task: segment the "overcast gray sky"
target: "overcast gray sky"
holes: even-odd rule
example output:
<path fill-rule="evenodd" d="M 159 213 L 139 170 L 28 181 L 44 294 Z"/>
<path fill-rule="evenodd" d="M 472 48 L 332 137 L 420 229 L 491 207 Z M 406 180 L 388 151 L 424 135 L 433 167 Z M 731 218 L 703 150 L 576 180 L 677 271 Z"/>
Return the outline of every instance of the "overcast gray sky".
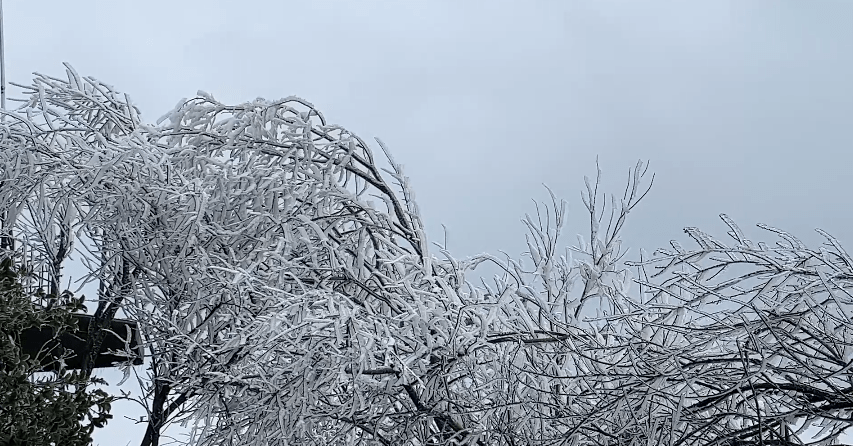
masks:
<path fill-rule="evenodd" d="M 94 76 L 129 94 L 150 123 L 201 88 L 225 103 L 296 95 L 311 101 L 330 120 L 366 138 L 381 137 L 411 177 L 431 238 L 441 240 L 441 224 L 448 226 L 450 250 L 461 256 L 503 249 L 514 255 L 523 251 L 524 229 L 518 218 L 534 210 L 530 198 L 547 199 L 544 183 L 569 202 L 570 220 L 565 245 L 586 228 L 579 195 L 585 175 L 593 176 L 598 155 L 608 188 L 618 193 L 630 168 L 642 157 L 657 175 L 654 190 L 629 220 L 624 240 L 635 255 L 640 246 L 651 251 L 683 235 L 684 226 L 698 226 L 723 237 L 724 227 L 716 215 L 725 211 L 757 239 L 766 237 L 753 227 L 758 221 L 780 227 L 815 245 L 820 239 L 812 228 L 826 229 L 853 250 L 853 198 L 849 189 L 853 142 L 853 1 L 832 1 L 504 1 L 221 1 L 56 1 L 17 0 L 4 2 L 7 79 L 28 84 L 33 71 L 64 77 L 63 61 L 70 62 L 80 74 Z M 117 420 L 96 437 L 102 444 L 136 444 L 141 436 Z"/>

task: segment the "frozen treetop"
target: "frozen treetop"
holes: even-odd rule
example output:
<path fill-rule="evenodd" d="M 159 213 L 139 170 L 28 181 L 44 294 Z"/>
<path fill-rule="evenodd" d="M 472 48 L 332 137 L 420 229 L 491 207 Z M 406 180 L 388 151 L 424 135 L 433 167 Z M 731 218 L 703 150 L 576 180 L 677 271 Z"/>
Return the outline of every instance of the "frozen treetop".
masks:
<path fill-rule="evenodd" d="M 841 434 L 853 405 L 850 401 L 852 260 L 835 239 L 822 231 L 829 244 L 813 251 L 785 231 L 761 225 L 785 240 L 774 246 L 753 242 L 725 215 L 735 246 L 728 246 L 694 227 L 685 230 L 699 247 L 690 251 L 677 243 L 653 257 L 627 264 L 619 235 L 628 216 L 647 192 L 643 162 L 630 169 L 625 193 L 609 199 L 599 191 L 600 172 L 582 196 L 590 221 L 588 237 L 568 250 L 558 245 L 565 219 L 565 203 L 555 200 L 525 218 L 528 250 L 524 260 L 483 255 L 458 260 L 442 246 L 430 244 L 407 176 L 378 139 L 390 168 L 380 169 L 367 143 L 344 128 L 331 124 L 309 103 L 297 97 L 224 106 L 204 91 L 178 105 L 154 124 L 145 124 L 125 94 L 68 67 L 65 80 L 37 74 L 18 110 L 5 112 L 0 127 L 0 254 L 15 257 L 32 271 L 30 286 L 59 290 L 62 262 L 77 251 L 98 288 L 99 314 L 114 315 L 119 308 L 139 322 L 152 365 L 147 385 L 150 439 L 169 421 L 182 420 L 194 424 L 193 444 L 311 444 L 456 445 L 745 444 L 803 421 L 824 422 L 826 442 Z M 471 271 L 486 261 L 498 266 L 503 274 L 475 285 Z"/>

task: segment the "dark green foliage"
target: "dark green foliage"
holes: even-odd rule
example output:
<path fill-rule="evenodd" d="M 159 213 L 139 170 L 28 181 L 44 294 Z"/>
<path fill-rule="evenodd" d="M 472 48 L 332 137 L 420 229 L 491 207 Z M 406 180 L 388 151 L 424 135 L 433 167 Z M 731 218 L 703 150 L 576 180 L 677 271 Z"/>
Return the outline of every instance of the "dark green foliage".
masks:
<path fill-rule="evenodd" d="M 82 309 L 82 303 L 69 292 L 62 293 L 48 309 L 37 307 L 19 284 L 19 277 L 24 271 L 15 269 L 9 259 L 0 262 L 0 445 L 65 446 L 79 446 L 92 444 L 91 435 L 95 428 L 103 427 L 110 417 L 110 404 L 116 398 L 99 389 L 90 389 L 89 384 L 105 384 L 102 379 L 88 378 L 78 371 L 70 371 L 61 366 L 57 372 L 43 373 L 44 377 L 34 378 L 34 374 L 40 367 L 40 358 L 33 358 L 21 353 L 21 333 L 29 327 L 51 327 L 57 334 L 74 329 L 73 313 Z"/>

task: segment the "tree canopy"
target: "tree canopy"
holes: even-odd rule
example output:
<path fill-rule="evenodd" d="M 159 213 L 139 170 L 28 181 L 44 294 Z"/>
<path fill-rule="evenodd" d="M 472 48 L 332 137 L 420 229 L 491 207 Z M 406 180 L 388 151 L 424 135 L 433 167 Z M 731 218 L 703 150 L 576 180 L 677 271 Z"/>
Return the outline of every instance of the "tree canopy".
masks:
<path fill-rule="evenodd" d="M 772 246 L 752 242 L 728 217 L 722 216 L 736 244 L 728 246 L 695 228 L 684 229 L 698 247 L 689 250 L 674 241 L 671 248 L 627 262 L 620 236 L 628 217 L 652 186 L 642 161 L 629 171 L 627 186 L 619 198 L 599 191 L 600 170 L 582 194 L 591 225 L 575 247 L 561 249 L 566 204 L 554 198 L 524 218 L 529 249 L 521 260 L 484 254 L 461 259 L 427 238 L 414 194 L 402 167 L 378 139 L 390 168 L 382 169 L 367 143 L 342 127 L 330 124 L 310 103 L 295 97 L 225 106 L 205 92 L 180 103 L 155 124 L 145 124 L 126 96 L 96 79 L 80 76 L 68 65 L 66 80 L 40 75 L 25 89 L 26 101 L 0 125 L 0 206 L 7 256 L 19 259 L 53 289 L 58 289 L 62 263 L 78 241 L 85 249 L 84 262 L 99 287 L 97 317 L 106 322 L 120 309 L 139 322 L 151 363 L 142 403 L 150 415 L 143 445 L 158 444 L 160 433 L 169 422 L 186 421 L 194 427 L 193 444 L 410 445 L 648 445 L 799 444 L 797 428 L 822 424 L 821 438 L 832 440 L 851 424 L 851 257 L 824 231 L 827 245 L 812 250 L 784 231 L 761 225 L 783 240 Z M 488 262 L 503 271 L 490 280 L 479 279 L 475 268 Z"/>

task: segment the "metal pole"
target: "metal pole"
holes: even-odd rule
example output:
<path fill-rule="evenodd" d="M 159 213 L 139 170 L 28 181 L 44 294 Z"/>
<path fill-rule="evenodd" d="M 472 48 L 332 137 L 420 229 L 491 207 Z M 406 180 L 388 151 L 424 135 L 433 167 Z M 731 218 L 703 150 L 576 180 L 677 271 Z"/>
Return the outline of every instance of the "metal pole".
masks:
<path fill-rule="evenodd" d="M 3 32 L 3 23 L 2 0 L 0 0 L 0 107 L 5 113 L 6 107 L 6 90 L 5 67 L 4 45 Z M 5 120 L 5 115 L 2 115 L 2 119 Z"/>

